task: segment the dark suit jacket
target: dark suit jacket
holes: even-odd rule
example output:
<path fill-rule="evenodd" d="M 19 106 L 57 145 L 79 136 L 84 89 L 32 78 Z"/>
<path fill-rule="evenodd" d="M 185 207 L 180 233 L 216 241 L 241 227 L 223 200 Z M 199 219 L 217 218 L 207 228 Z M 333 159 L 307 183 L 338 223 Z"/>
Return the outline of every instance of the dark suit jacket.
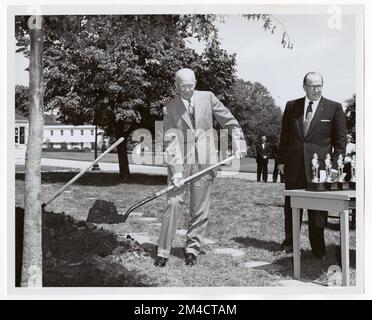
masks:
<path fill-rule="evenodd" d="M 319 169 L 324 169 L 324 160 L 328 152 L 332 157 L 333 168 L 337 168 L 337 159 L 339 154 L 345 155 L 347 129 L 346 131 L 346 119 L 341 104 L 322 97 L 313 118 L 306 136 L 304 136 L 303 126 L 304 108 L 305 98 L 289 101 L 286 105 L 283 116 L 279 150 L 279 163 L 285 165 L 285 178 L 286 184 L 295 184 L 301 173 L 300 171 L 304 165 L 307 182 L 311 182 L 311 160 L 314 153 L 317 153 L 320 165 Z"/>
<path fill-rule="evenodd" d="M 256 151 L 257 155 L 256 158 L 256 162 L 259 162 L 265 160 L 267 161 L 269 159 L 270 153 L 270 147 L 268 143 L 266 141 L 265 143 L 265 149 L 262 148 L 262 143 L 257 143 L 256 146 Z M 263 158 L 263 156 L 266 156 L 266 159 Z"/>

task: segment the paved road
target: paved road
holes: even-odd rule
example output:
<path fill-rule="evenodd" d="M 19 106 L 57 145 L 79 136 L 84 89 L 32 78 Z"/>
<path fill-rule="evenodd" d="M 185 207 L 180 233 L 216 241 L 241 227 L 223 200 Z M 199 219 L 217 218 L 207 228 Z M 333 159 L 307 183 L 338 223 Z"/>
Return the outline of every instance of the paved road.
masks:
<path fill-rule="evenodd" d="M 66 160 L 56 159 L 42 158 L 41 164 L 47 166 L 51 166 L 74 169 L 79 169 L 81 170 L 87 168 L 91 162 L 89 161 Z M 129 168 L 131 173 L 137 173 L 157 175 L 167 175 L 167 168 L 154 166 L 142 165 L 129 164 Z M 222 171 L 218 171 L 218 178 L 235 178 L 248 180 L 252 181 L 256 181 L 256 174 L 254 173 L 227 171 L 220 170 Z M 102 172 L 119 172 L 119 165 L 116 163 L 100 162 L 99 166 Z M 270 173 L 268 176 L 268 181 L 272 181 L 272 176 Z"/>

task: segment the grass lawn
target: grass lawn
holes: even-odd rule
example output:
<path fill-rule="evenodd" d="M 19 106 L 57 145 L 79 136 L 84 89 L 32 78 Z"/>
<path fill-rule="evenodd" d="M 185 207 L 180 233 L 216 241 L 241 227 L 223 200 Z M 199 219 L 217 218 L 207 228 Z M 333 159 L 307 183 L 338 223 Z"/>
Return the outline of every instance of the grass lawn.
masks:
<path fill-rule="evenodd" d="M 125 267 L 142 275 L 147 286 L 177 287 L 194 286 L 200 287 L 221 286 L 242 286 L 246 287 L 261 286 L 278 286 L 278 281 L 292 279 L 291 254 L 280 252 L 280 244 L 283 239 L 284 228 L 283 199 L 282 193 L 284 186 L 280 184 L 248 182 L 244 179 L 216 179 L 213 186 L 210 220 L 206 238 L 216 241 L 203 247 L 204 253 L 199 256 L 197 264 L 193 267 L 185 267 L 183 257 L 184 237 L 177 235 L 173 245 L 172 254 L 166 268 L 158 269 L 153 266 L 157 239 L 159 233 L 161 213 L 165 205 L 165 197 L 160 197 L 136 210 L 147 217 L 156 217 L 156 221 L 145 221 L 135 214 L 131 215 L 126 223 L 112 224 L 100 224 L 99 227 L 110 231 L 117 235 L 146 233 L 150 241 L 143 245 L 151 255 L 125 260 Z M 152 177 L 141 175 L 134 175 L 132 181 L 122 182 L 116 174 L 100 173 L 87 173 L 46 208 L 50 211 L 63 212 L 77 219 L 85 220 L 95 200 L 99 199 L 113 202 L 122 215 L 131 205 L 164 187 L 166 182 L 164 177 Z M 327 285 L 326 272 L 331 265 L 337 264 L 336 252 L 339 246 L 339 225 L 337 219 L 330 219 L 329 224 L 325 231 L 327 250 L 327 259 L 322 264 L 313 258 L 308 239 L 307 217 L 305 214 L 301 232 L 302 264 L 302 279 Z M 75 174 L 71 172 L 42 172 L 42 202 L 48 199 Z M 18 173 L 16 177 L 16 206 L 24 207 L 24 174 Z M 355 286 L 355 230 L 350 231 L 350 250 L 351 284 Z M 233 248 L 241 250 L 244 254 L 238 257 L 214 253 L 216 248 Z M 248 261 L 267 261 L 267 266 L 249 268 L 244 265 Z M 187 221 L 187 213 L 179 220 L 179 229 L 186 229 Z"/>
<path fill-rule="evenodd" d="M 43 158 L 62 159 L 69 160 L 94 161 L 94 152 L 49 152 L 51 151 L 46 152 L 44 151 L 42 155 Z M 241 160 L 240 167 L 240 172 L 246 172 L 255 173 L 257 168 L 256 161 L 254 158 L 245 158 Z M 116 153 L 108 153 L 100 162 L 118 163 L 118 157 Z M 272 174 L 274 163 L 274 159 L 269 159 L 268 172 Z M 132 159 L 131 154 L 128 154 L 129 163 L 133 163 Z M 98 153 L 98 157 L 99 155 L 102 153 Z M 225 170 L 229 170 L 226 167 Z"/>

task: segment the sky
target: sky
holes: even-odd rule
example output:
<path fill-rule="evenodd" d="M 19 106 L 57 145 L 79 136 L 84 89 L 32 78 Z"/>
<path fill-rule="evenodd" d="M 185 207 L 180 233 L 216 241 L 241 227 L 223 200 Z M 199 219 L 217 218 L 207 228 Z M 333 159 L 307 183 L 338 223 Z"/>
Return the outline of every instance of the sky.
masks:
<path fill-rule="evenodd" d="M 286 101 L 295 99 L 304 96 L 302 85 L 304 75 L 310 71 L 318 71 L 323 75 L 324 81 L 323 95 L 342 104 L 354 94 L 356 89 L 355 78 L 355 20 L 352 15 L 342 16 L 341 29 L 328 29 L 328 15 L 279 15 L 275 16 L 285 28 L 287 32 L 294 41 L 294 48 L 291 50 L 281 47 L 281 37 L 284 29 L 279 26 L 273 34 L 263 29 L 262 23 L 255 21 L 248 21 L 239 15 L 230 15 L 223 24 L 219 24 L 219 34 L 222 47 L 230 53 L 236 53 L 238 77 L 251 82 L 259 82 L 269 89 L 277 105 L 284 108 Z M 205 46 L 195 41 L 189 45 L 199 51 Z"/>
<path fill-rule="evenodd" d="M 356 88 L 355 80 L 355 18 L 351 15 L 343 15 L 340 28 L 329 28 L 328 24 L 329 20 L 329 15 L 304 15 L 294 14 L 292 15 L 275 15 L 274 17 L 280 22 L 274 34 L 263 29 L 262 22 L 248 20 L 238 15 L 229 15 L 225 17 L 225 23 L 218 23 L 219 35 L 222 47 L 230 53 L 236 53 L 237 67 L 237 76 L 247 81 L 259 82 L 269 90 L 278 106 L 283 109 L 287 101 L 304 96 L 304 92 L 302 88 L 302 81 L 305 74 L 310 71 L 318 71 L 323 75 L 324 81 L 323 96 L 341 103 L 345 106 L 345 100 L 349 99 L 355 92 Z M 16 68 L 16 84 L 28 85 L 28 74 L 25 70 L 29 62 L 20 54 L 16 54 L 15 62 Z M 294 43 L 294 48 L 290 50 L 281 46 L 281 36 L 284 30 L 282 24 Z M 195 40 L 189 42 L 188 46 L 199 52 L 203 51 L 204 45 Z"/>

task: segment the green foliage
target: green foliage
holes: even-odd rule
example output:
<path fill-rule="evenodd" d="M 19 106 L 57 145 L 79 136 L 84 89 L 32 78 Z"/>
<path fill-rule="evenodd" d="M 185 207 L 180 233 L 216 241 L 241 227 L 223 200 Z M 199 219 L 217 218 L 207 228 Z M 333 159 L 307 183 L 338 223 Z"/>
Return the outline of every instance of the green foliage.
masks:
<path fill-rule="evenodd" d="M 227 102 L 236 79 L 236 54 L 231 55 L 220 47 L 220 42 L 214 37 L 206 47 L 200 58 L 201 62 L 196 68 L 197 78 L 197 88 L 200 90 L 207 90 L 211 91 L 223 102 Z"/>
<path fill-rule="evenodd" d="M 354 141 L 355 141 L 356 129 L 356 124 L 355 120 L 356 114 L 356 95 L 354 94 L 350 99 L 346 101 L 346 108 L 345 112 L 346 116 L 346 122 L 348 133 L 350 133 L 352 136 Z"/>
<path fill-rule="evenodd" d="M 249 20 L 262 22 L 265 31 L 270 31 L 272 35 L 273 34 L 277 31 L 278 27 L 282 29 L 283 31 L 282 35 L 281 44 L 283 48 L 292 49 L 293 49 L 294 45 L 294 40 L 290 38 L 290 37 L 284 26 L 278 18 L 270 14 L 243 14 L 242 16 Z"/>
<path fill-rule="evenodd" d="M 238 120 L 244 131 L 247 143 L 249 147 L 249 156 L 255 157 L 255 145 L 261 135 L 266 135 L 268 142 L 272 144 L 278 142 L 281 126 L 282 112 L 280 108 L 276 106 L 274 100 L 267 89 L 264 86 L 257 82 L 253 83 L 239 79 L 234 86 L 229 103 L 231 107 L 231 111 Z"/>
<path fill-rule="evenodd" d="M 15 107 L 16 111 L 25 116 L 29 115 L 28 114 L 29 104 L 29 91 L 28 87 L 21 85 L 16 85 L 15 88 Z"/>

